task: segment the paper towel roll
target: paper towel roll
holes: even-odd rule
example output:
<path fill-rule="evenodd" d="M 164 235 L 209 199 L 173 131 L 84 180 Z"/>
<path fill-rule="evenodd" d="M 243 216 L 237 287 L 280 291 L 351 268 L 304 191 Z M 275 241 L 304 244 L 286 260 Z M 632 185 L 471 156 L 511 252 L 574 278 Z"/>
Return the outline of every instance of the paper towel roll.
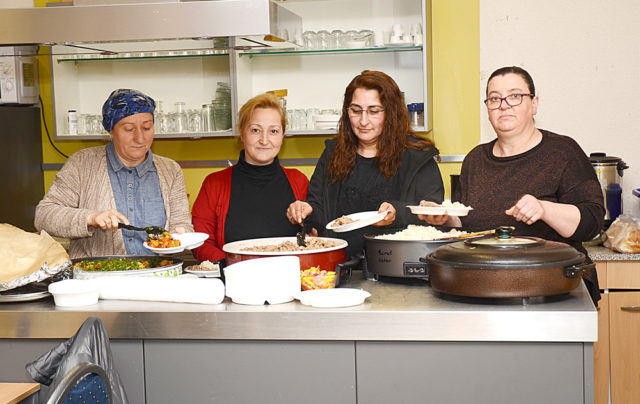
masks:
<path fill-rule="evenodd" d="M 222 302 L 225 296 L 225 287 L 220 279 L 188 278 L 184 277 L 172 278 L 132 277 L 115 277 L 111 278 L 100 279 L 100 299 L 161 301 L 209 304 L 218 304 Z"/>

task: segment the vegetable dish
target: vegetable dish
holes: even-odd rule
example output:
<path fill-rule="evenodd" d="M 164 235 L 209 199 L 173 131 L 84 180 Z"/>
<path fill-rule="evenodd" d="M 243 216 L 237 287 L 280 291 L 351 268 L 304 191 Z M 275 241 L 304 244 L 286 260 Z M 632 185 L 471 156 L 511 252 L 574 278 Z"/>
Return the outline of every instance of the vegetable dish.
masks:
<path fill-rule="evenodd" d="M 148 246 L 154 248 L 171 248 L 180 246 L 180 241 L 176 239 L 173 239 L 170 233 L 165 231 L 161 233 L 150 233 L 148 236 L 146 241 Z"/>
<path fill-rule="evenodd" d="M 73 267 L 74 270 L 77 269 L 85 271 L 99 271 L 103 272 L 110 271 L 125 271 L 146 269 L 167 266 L 173 264 L 172 260 L 161 258 L 140 259 L 118 258 L 116 259 L 90 260 L 77 262 Z"/>

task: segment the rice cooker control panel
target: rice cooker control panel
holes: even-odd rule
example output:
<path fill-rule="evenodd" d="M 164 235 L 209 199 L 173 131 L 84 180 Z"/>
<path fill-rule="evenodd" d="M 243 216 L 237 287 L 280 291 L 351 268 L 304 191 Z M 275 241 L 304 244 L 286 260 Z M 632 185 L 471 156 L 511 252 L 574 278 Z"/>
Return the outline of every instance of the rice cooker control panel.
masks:
<path fill-rule="evenodd" d="M 411 277 L 424 277 L 428 276 L 428 271 L 426 263 L 418 262 L 403 262 L 403 272 L 404 276 Z"/>

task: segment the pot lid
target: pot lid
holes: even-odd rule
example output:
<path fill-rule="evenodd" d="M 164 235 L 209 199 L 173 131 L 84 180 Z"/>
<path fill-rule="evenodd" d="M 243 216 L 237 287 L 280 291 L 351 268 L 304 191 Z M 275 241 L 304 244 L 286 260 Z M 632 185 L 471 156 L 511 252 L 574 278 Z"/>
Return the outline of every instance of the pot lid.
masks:
<path fill-rule="evenodd" d="M 621 158 L 613 156 L 607 156 L 606 153 L 600 152 L 593 152 L 595 153 L 590 153 L 589 159 L 592 164 L 616 164 L 622 160 Z"/>
<path fill-rule="evenodd" d="M 427 261 L 443 265 L 452 265 L 458 267 L 466 267 L 491 269 L 504 268 L 528 268 L 566 266 L 576 264 L 584 261 L 584 255 L 567 244 L 553 241 L 548 241 L 537 237 L 519 236 L 512 236 L 513 226 L 503 226 L 496 229 L 496 234 L 472 240 L 467 240 L 445 245 L 439 248 L 427 257 Z"/>

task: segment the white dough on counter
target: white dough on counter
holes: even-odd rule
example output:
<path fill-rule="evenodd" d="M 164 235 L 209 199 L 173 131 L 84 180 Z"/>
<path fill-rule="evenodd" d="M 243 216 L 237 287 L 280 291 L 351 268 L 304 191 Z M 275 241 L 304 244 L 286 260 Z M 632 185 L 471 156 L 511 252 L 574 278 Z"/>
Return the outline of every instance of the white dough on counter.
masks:
<path fill-rule="evenodd" d="M 100 299 L 159 301 L 208 304 L 220 304 L 225 296 L 225 287 L 220 279 L 189 277 L 167 278 L 140 277 L 126 276 L 100 279 Z"/>

